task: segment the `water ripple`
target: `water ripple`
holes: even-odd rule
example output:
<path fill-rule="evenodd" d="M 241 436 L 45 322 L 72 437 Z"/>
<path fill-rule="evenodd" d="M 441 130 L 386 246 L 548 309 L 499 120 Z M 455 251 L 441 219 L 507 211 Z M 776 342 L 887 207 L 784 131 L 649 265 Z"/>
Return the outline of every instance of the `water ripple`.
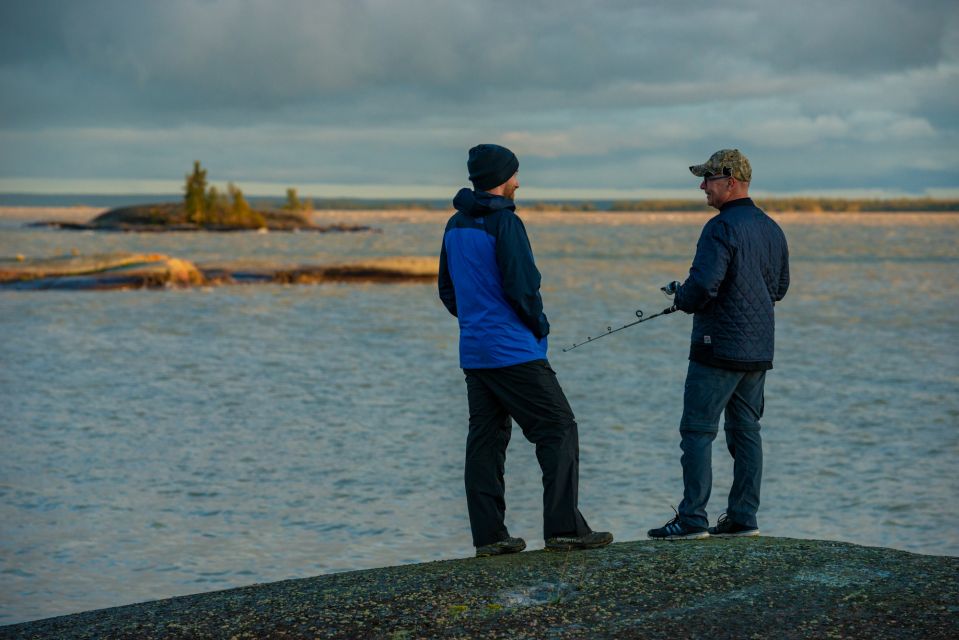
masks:
<path fill-rule="evenodd" d="M 322 573 L 472 555 L 461 475 L 467 412 L 462 372 L 456 368 L 456 325 L 436 300 L 434 285 L 333 285 L 309 287 L 254 286 L 192 291 L 66 292 L 4 292 L 0 300 L 0 441 L 7 456 L 0 472 L 0 618 L 4 623 L 232 586 Z M 771 535 L 836 539 L 938 554 L 959 554 L 959 517 L 953 505 L 959 486 L 953 469 L 959 452 L 958 223 L 882 222 L 822 225 L 786 219 L 794 262 L 792 290 L 777 310 L 777 366 L 768 376 L 763 435 L 766 464 L 760 526 Z M 558 348 L 664 303 L 657 286 L 686 273 L 701 223 L 663 218 L 652 224 L 567 224 L 531 219 L 529 230 L 544 279 L 544 298 L 553 328 L 551 359 L 581 425 L 581 507 L 593 527 L 612 530 L 620 540 L 637 539 L 668 518 L 681 493 L 678 431 L 690 318 L 678 313 L 567 354 Z M 386 232 L 375 237 L 178 234 L 177 238 L 128 234 L 77 236 L 61 232 L 3 228 L 0 254 L 43 255 L 74 243 L 82 251 L 164 251 L 199 261 L 238 256 L 297 263 L 352 256 L 435 253 L 445 219 L 385 222 Z M 506 468 L 510 530 L 541 548 L 541 483 L 533 449 L 515 428 Z M 722 511 L 732 468 L 720 437 L 714 452 L 713 518 Z M 915 536 L 917 530 L 941 531 L 938 536 Z"/>

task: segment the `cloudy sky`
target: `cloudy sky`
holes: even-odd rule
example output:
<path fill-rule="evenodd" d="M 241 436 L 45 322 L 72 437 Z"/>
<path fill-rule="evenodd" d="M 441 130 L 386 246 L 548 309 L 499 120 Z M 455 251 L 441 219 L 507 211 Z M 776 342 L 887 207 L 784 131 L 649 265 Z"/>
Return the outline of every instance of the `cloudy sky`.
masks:
<path fill-rule="evenodd" d="M 296 185 L 303 194 L 385 197 L 444 197 L 466 182 L 465 153 L 476 142 L 496 142 L 511 147 L 520 157 L 522 193 L 537 197 L 696 196 L 697 181 L 685 169 L 721 147 L 739 147 L 752 159 L 754 192 L 959 196 L 959 4 L 953 0 L 732 0 L 719 3 L 534 0 L 4 0 L 0 6 L 0 191 L 176 191 L 194 159 L 201 159 L 215 182 L 235 181 L 254 195 Z"/>

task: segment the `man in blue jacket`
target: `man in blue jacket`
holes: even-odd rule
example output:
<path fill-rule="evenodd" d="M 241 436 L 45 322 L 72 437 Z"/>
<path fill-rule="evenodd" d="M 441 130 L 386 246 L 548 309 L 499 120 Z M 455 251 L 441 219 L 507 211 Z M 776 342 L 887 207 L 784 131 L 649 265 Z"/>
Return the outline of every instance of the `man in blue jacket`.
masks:
<path fill-rule="evenodd" d="M 688 372 L 685 385 L 683 414 L 680 424 L 684 494 L 676 516 L 664 526 L 647 532 L 653 539 L 695 539 L 714 535 L 719 537 L 760 535 L 756 515 L 759 505 L 763 458 L 759 419 L 763 416 L 765 371 L 772 369 L 774 346 L 774 304 L 785 296 L 789 283 L 788 246 L 780 226 L 755 205 L 747 194 L 752 173 L 748 159 L 737 149 L 723 149 L 712 155 L 706 163 L 689 167 L 691 172 L 702 179 L 700 187 L 706 194 L 707 203 L 720 211 L 703 228 L 689 275 L 685 283 L 672 282 L 662 289 L 674 297 L 676 308 L 694 314 Z M 711 449 L 722 413 L 727 447 L 734 460 L 734 477 L 725 514 L 710 528 L 705 510 L 712 486 Z"/>
<path fill-rule="evenodd" d="M 466 449 L 465 478 L 467 504 L 477 557 L 520 552 L 527 546 L 523 538 L 511 537 L 505 524 L 504 458 L 511 433 L 511 418 L 534 445 L 543 476 L 544 534 L 547 550 L 569 550 L 601 547 L 613 541 L 611 533 L 592 532 L 578 509 L 578 431 L 574 416 L 546 356 L 549 327 L 539 290 L 541 277 L 536 267 L 524 224 L 516 214 L 513 196 L 518 186 L 518 158 L 509 150 L 499 145 L 481 144 L 469 150 L 468 173 L 474 189 L 461 189 L 452 202 L 457 210 L 446 226 L 440 257 L 438 288 L 441 300 L 452 315 L 457 316 L 460 328 L 459 359 L 465 373 L 470 417 Z"/>

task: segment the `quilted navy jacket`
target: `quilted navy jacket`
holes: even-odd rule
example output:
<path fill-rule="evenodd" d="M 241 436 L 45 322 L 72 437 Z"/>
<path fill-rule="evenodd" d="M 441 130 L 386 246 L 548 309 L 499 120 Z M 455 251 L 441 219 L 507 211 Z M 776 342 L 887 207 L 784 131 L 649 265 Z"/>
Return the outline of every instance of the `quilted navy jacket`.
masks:
<path fill-rule="evenodd" d="M 462 189 L 453 200 L 457 211 L 448 222 L 441 247 L 438 286 L 440 298 L 450 313 L 458 318 L 460 330 L 460 366 L 465 369 L 481 369 L 505 367 L 546 358 L 549 324 L 544 314 L 540 290 L 541 276 L 535 265 L 525 226 L 516 214 L 514 201 L 480 191 Z"/>
<path fill-rule="evenodd" d="M 784 297 L 789 285 L 789 262 L 786 238 L 779 225 L 746 197 L 723 204 L 719 213 L 707 222 L 702 231 L 688 279 L 676 291 L 675 302 L 678 309 L 695 314 L 691 338 L 690 360 L 717 367 L 738 370 L 771 370 L 774 353 L 774 304 Z"/>

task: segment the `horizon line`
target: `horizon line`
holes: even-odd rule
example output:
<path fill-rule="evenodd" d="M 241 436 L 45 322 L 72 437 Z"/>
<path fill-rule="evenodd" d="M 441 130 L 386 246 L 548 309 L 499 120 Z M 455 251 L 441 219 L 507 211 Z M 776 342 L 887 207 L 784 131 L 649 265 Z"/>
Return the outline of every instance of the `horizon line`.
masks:
<path fill-rule="evenodd" d="M 413 185 L 308 183 L 290 184 L 256 181 L 237 183 L 247 197 L 285 197 L 287 188 L 295 188 L 300 198 L 335 198 L 369 200 L 385 200 L 450 199 L 459 189 L 468 185 Z M 182 194 L 183 181 L 143 179 L 94 179 L 0 178 L 0 193 L 10 195 L 56 196 L 60 195 L 119 196 Z M 524 200 L 610 200 L 701 199 L 698 188 L 672 189 L 659 188 L 621 189 L 524 187 L 518 195 Z M 912 192 L 865 187 L 860 188 L 777 191 L 756 189 L 750 193 L 756 197 L 795 198 L 810 197 L 862 199 L 926 198 L 937 199 L 959 199 L 959 187 L 927 188 L 920 192 Z M 228 182 L 211 181 L 209 185 L 225 189 Z"/>

